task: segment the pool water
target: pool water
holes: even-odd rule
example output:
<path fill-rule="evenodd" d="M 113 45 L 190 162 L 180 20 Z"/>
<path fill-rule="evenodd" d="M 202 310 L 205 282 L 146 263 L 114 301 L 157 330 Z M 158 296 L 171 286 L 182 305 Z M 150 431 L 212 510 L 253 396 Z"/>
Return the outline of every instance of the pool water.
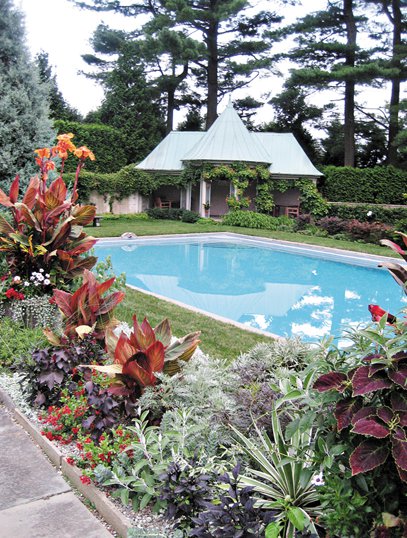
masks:
<path fill-rule="evenodd" d="M 308 341 L 315 341 L 330 334 L 341 338 L 345 327 L 367 324 L 370 320 L 367 304 L 376 304 L 396 315 L 406 304 L 404 294 L 386 270 L 380 269 L 370 262 L 370 266 L 361 266 L 325 259 L 328 255 L 305 251 L 302 255 L 285 251 L 271 244 L 252 244 L 243 240 L 214 240 L 206 239 L 187 239 L 135 240 L 126 244 L 102 243 L 97 245 L 96 253 L 101 260 L 111 256 L 115 274 L 126 272 L 127 283 L 137 287 L 252 327 L 283 336 L 299 336 Z"/>

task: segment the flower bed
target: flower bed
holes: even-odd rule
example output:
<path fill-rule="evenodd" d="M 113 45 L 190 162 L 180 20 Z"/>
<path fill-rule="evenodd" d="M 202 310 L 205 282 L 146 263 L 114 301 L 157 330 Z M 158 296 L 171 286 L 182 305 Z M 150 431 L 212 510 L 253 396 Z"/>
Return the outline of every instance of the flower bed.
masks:
<path fill-rule="evenodd" d="M 4 219 L 0 221 L 0 238 L 11 269 L 4 282 L 32 289 L 47 299 L 61 313 L 61 325 L 43 330 L 48 342 L 33 350 L 27 345 L 18 349 L 19 357 L 8 357 L 1 366 L 14 377 L 0 377 L 0 382 L 40 424 L 45 445 L 56 443 L 63 452 L 62 470 L 79 469 L 75 479 L 81 488 L 100 486 L 134 513 L 144 513 L 146 509 L 167 519 L 158 519 L 173 537 L 242 537 L 259 536 L 288 538 L 312 536 L 398 537 L 406 533 L 407 428 L 407 326 L 376 305 L 368 305 L 376 325 L 351 332 L 352 347 L 340 351 L 327 341 L 315 350 L 297 340 L 277 340 L 257 346 L 231 364 L 204 355 L 199 349 L 199 332 L 179 338 L 173 337 L 168 319 L 154 327 L 134 316 L 131 328 L 115 319 L 114 308 L 125 298 L 113 276 L 106 279 L 105 271 L 89 272 L 96 260 L 81 256 L 93 243 L 77 226 L 93 214 L 75 205 L 75 187 L 68 203 L 60 180 L 46 188 L 46 176 L 54 151 L 38 150 L 43 181 L 30 184 L 21 204 L 17 200 L 17 182 L 12 185 L 9 197 L 0 191 L 0 202 L 10 208 L 14 219 L 19 222 L 18 232 Z M 407 270 L 391 262 L 387 266 L 394 279 L 406 290 Z M 2 300 L 6 305 L 23 303 L 17 288 Z M 407 254 L 397 244 L 382 241 L 407 259 Z M 81 158 L 90 150 L 81 148 L 77 155 Z M 62 141 L 72 149 L 69 136 Z M 144 530 L 132 529 L 133 537 Z M 35 214 L 29 209 L 39 203 Z M 53 231 L 46 223 L 53 222 Z"/>

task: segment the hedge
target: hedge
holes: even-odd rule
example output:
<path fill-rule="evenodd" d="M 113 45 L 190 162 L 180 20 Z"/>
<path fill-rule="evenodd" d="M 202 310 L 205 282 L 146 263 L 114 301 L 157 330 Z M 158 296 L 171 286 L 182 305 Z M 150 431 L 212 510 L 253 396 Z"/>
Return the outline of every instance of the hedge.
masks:
<path fill-rule="evenodd" d="M 359 204 L 336 204 L 328 203 L 328 216 L 333 217 L 338 217 L 342 219 L 351 220 L 355 219 L 360 221 L 365 222 L 370 220 L 387 224 L 394 225 L 399 221 L 407 218 L 407 207 L 399 207 L 393 208 L 379 205 Z M 372 217 L 368 216 L 368 211 L 372 211 Z"/>
<path fill-rule="evenodd" d="M 124 139 L 122 134 L 119 130 L 106 125 L 96 124 L 85 124 L 61 120 L 56 120 L 53 125 L 59 134 L 72 132 L 75 136 L 73 141 L 77 147 L 86 146 L 94 153 L 96 160 L 87 162 L 87 170 L 100 173 L 109 173 L 118 171 L 127 164 L 124 148 Z M 65 168 L 67 172 L 73 172 L 76 168 L 76 160 L 72 158 L 68 158 Z"/>
<path fill-rule="evenodd" d="M 340 167 L 328 166 L 323 169 L 325 177 L 320 180 L 319 189 L 322 194 L 328 201 L 335 202 L 376 203 L 374 204 L 401 204 L 405 203 L 405 199 L 403 195 L 407 192 L 407 172 L 391 166 L 361 169 L 348 167 Z"/>

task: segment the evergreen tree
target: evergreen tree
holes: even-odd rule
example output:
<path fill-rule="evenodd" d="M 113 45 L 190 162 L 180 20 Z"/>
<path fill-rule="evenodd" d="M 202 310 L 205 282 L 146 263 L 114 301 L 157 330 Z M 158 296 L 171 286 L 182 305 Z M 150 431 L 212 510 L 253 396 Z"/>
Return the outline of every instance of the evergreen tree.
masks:
<path fill-rule="evenodd" d="M 293 70 L 291 78 L 291 85 L 305 85 L 325 89 L 331 85 L 335 87 L 342 86 L 344 93 L 344 120 L 343 124 L 344 136 L 344 166 L 355 166 L 355 92 L 356 84 L 363 83 L 369 83 L 379 75 L 380 71 L 378 62 L 371 59 L 371 51 L 361 49 L 357 44 L 357 34 L 367 20 L 363 14 L 356 15 L 355 10 L 359 7 L 366 7 L 363 0 L 329 0 L 326 10 L 307 15 L 290 29 L 298 34 L 297 40 L 298 46 L 289 56 L 303 67 Z"/>
<path fill-rule="evenodd" d="M 97 112 L 92 115 L 92 119 L 119 129 L 124 137 L 124 146 L 128 163 L 140 162 L 162 139 L 165 131 L 163 114 L 158 103 L 156 95 L 146 81 L 143 67 L 133 53 L 131 43 L 127 48 L 123 48 L 115 67 L 106 73 L 103 80 L 105 91 L 105 98 Z"/>
<path fill-rule="evenodd" d="M 52 69 L 49 63 L 49 58 L 48 53 L 41 51 L 36 57 L 36 63 L 38 67 L 40 79 L 48 88 L 50 113 L 53 120 L 76 121 L 74 122 L 81 121 L 82 118 L 79 112 L 67 103 L 58 87 L 56 79 L 56 75 L 53 74 Z"/>
<path fill-rule="evenodd" d="M 49 116 L 47 88 L 40 82 L 37 68 L 30 60 L 25 44 L 23 20 L 21 13 L 16 10 L 10 0 L 0 0 L 0 187 L 7 190 L 9 184 L 18 172 L 21 176 L 23 187 L 28 181 L 30 176 L 36 171 L 32 152 L 37 148 L 50 145 L 54 139 L 54 134 Z"/>
<path fill-rule="evenodd" d="M 293 134 L 311 161 L 315 163 L 320 161 L 321 158 L 319 146 L 309 130 L 310 127 L 318 127 L 325 111 L 330 109 L 334 105 L 327 105 L 323 107 L 318 107 L 307 103 L 307 96 L 304 90 L 286 83 L 283 88 L 282 92 L 273 98 L 268 102 L 274 107 L 275 121 L 261 125 L 261 131 L 282 132 L 289 132 Z"/>
<path fill-rule="evenodd" d="M 387 56 L 387 60 L 382 60 L 383 78 L 390 80 L 391 84 L 391 92 L 389 106 L 388 138 L 387 163 L 393 165 L 397 165 L 399 160 L 397 151 L 399 134 L 401 128 L 399 119 L 401 107 L 400 98 L 402 82 L 406 80 L 407 76 L 407 44 L 406 40 L 407 26 L 407 19 L 406 12 L 402 10 L 403 0 L 367 0 L 367 2 L 376 6 L 379 13 L 384 14 L 390 24 L 391 29 L 389 33 L 386 29 L 378 35 L 391 36 L 383 43 L 381 52 Z"/>
<path fill-rule="evenodd" d="M 154 19 L 165 20 L 166 27 L 175 27 L 191 31 L 200 36 L 203 44 L 203 58 L 193 59 L 196 66 L 194 72 L 198 81 L 205 89 L 207 109 L 206 127 L 208 128 L 217 118 L 217 105 L 219 96 L 248 84 L 263 69 L 270 65 L 271 59 L 269 52 L 271 44 L 265 33 L 272 24 L 281 22 L 282 17 L 274 13 L 259 11 L 252 14 L 254 8 L 249 0 L 141 0 L 137 3 L 106 0 L 72 0 L 77 6 L 98 11 L 114 11 L 129 16 L 137 16 L 141 14 L 150 14 Z"/>

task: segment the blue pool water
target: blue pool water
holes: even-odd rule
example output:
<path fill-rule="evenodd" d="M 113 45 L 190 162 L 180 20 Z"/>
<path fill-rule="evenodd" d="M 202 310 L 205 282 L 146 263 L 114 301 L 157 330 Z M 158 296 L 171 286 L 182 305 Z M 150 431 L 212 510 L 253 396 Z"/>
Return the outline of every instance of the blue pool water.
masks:
<path fill-rule="evenodd" d="M 203 310 L 265 331 L 283 336 L 299 336 L 311 342 L 331 334 L 340 338 L 345 326 L 366 325 L 371 318 L 366 305 L 374 303 L 395 314 L 402 308 L 407 306 L 400 288 L 386 270 L 377 269 L 374 264 L 368 267 L 324 259 L 327 255 L 304 250 L 305 255 L 284 251 L 278 246 L 239 240 L 186 239 L 134 240 L 130 243 L 118 245 L 111 243 L 97 245 L 96 252 L 100 259 L 111 256 L 115 273 L 125 272 L 129 284 Z"/>

